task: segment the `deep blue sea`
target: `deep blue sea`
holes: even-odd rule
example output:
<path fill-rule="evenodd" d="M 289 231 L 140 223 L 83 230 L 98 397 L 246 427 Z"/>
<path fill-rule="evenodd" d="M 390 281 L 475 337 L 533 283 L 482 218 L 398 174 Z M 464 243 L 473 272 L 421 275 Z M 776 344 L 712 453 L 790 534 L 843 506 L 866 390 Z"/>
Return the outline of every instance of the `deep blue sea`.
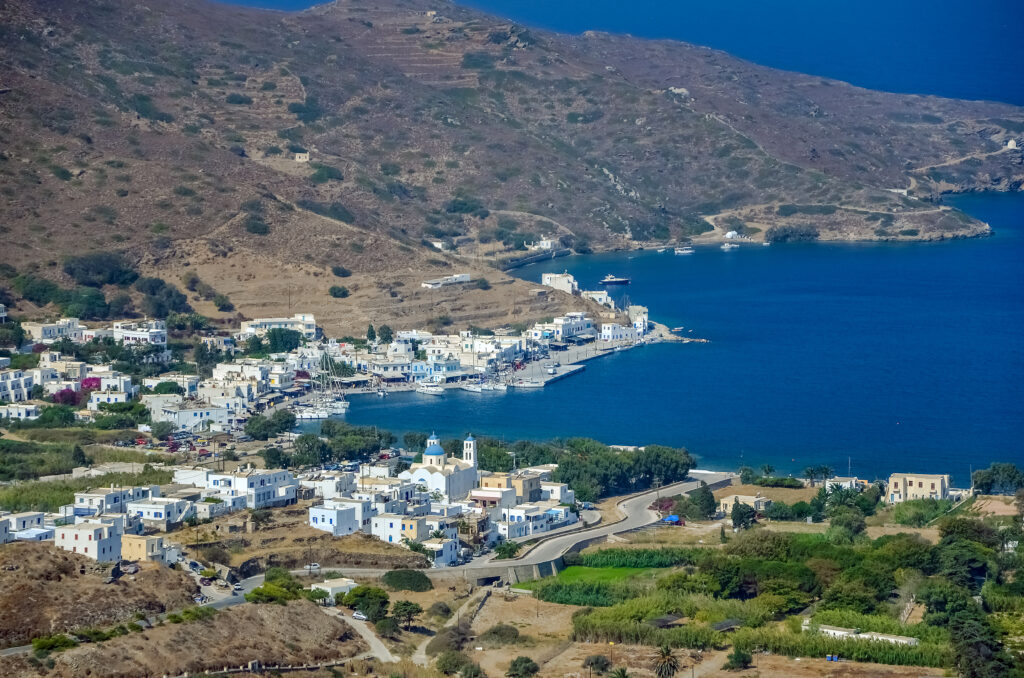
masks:
<path fill-rule="evenodd" d="M 654 38 L 671 38 L 716 48 L 764 65 L 839 79 L 873 89 L 971 99 L 986 99 L 1024 105 L 1024 39 L 1020 36 L 1024 22 L 1024 3 L 1017 0 L 862 0 L 855 2 L 823 2 L 816 0 L 592 0 L 460 0 L 460 4 L 513 19 L 524 24 L 569 33 L 597 30 Z M 287 10 L 303 9 L 318 3 L 307 0 L 238 0 L 236 4 Z"/>
<path fill-rule="evenodd" d="M 951 472 L 957 484 L 967 484 L 969 470 L 997 460 L 1024 463 L 1024 201 L 1024 194 L 965 196 L 948 200 L 997 229 L 993 238 L 928 244 L 815 244 L 743 248 L 726 253 L 715 247 L 701 248 L 692 256 L 637 252 L 562 259 L 516 272 L 535 281 L 543 271 L 568 269 L 591 288 L 607 272 L 631 276 L 630 300 L 649 306 L 654 318 L 671 326 L 684 326 L 713 343 L 646 347 L 593 361 L 584 373 L 540 390 L 499 395 L 458 392 L 439 398 L 406 394 L 389 398 L 355 397 L 347 421 L 377 425 L 399 432 L 436 430 L 440 435 L 487 434 L 514 440 L 586 435 L 611 443 L 638 444 L 654 442 L 689 447 L 707 468 L 771 463 L 784 472 L 823 463 L 873 479 L 896 470 Z M 463 0 L 463 4 L 506 16 L 528 25 L 574 33 L 592 29 L 683 40 L 722 49 L 760 64 L 836 78 L 873 89 L 1003 101 L 1023 105 L 1024 3 L 1007 0 L 919 0 L 824 3 L 807 0 L 633 0 Z M 241 4 L 297 10 L 315 4 L 306 0 L 242 0 Z"/>
<path fill-rule="evenodd" d="M 871 478 L 902 469 L 951 473 L 964 484 L 970 470 L 997 460 L 1024 462 L 1020 441 L 1024 438 L 1024 194 L 964 196 L 951 201 L 997 229 L 991 238 L 924 244 L 838 244 L 750 245 L 725 253 L 716 246 L 699 247 L 692 257 L 647 251 L 564 258 L 521 269 L 515 274 L 538 282 L 542 272 L 568 270 L 590 289 L 608 272 L 632 277 L 628 297 L 649 307 L 654 319 L 711 340 L 710 344 L 663 344 L 639 348 L 592 361 L 583 373 L 538 390 L 499 395 L 452 392 L 441 398 L 413 394 L 355 397 L 346 421 L 398 430 L 437 431 L 438 435 L 489 434 L 511 440 L 582 435 L 617 444 L 660 443 L 688 447 L 709 468 L 768 463 L 792 473 L 821 462 Z"/>

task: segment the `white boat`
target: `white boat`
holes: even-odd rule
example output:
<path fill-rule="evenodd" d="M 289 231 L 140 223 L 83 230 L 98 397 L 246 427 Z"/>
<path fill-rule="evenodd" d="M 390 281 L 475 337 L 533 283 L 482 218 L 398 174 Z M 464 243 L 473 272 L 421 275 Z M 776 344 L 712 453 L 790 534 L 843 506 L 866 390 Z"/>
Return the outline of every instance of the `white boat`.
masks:
<path fill-rule="evenodd" d="M 662 253 L 666 251 L 667 248 L 658 248 L 657 251 L 658 253 Z"/>
<path fill-rule="evenodd" d="M 685 246 L 683 247 L 678 247 L 673 250 L 676 255 L 688 255 L 694 253 L 694 248 L 689 246 Z"/>
<path fill-rule="evenodd" d="M 508 385 L 502 382 L 497 382 L 492 385 L 494 391 L 507 391 Z"/>
<path fill-rule="evenodd" d="M 316 420 L 329 418 L 331 413 L 325 409 L 317 407 L 304 407 L 296 409 L 296 418 L 300 420 Z"/>
<path fill-rule="evenodd" d="M 739 245 L 732 243 L 724 243 L 721 245 L 721 249 L 725 251 L 728 251 L 735 248 L 739 247 Z"/>
<path fill-rule="evenodd" d="M 422 384 L 416 387 L 415 392 L 430 395 L 443 395 L 445 390 L 443 387 L 436 385 Z"/>
<path fill-rule="evenodd" d="M 388 393 L 384 390 L 382 389 L 378 389 L 377 393 L 378 397 L 382 398 L 387 397 Z"/>
<path fill-rule="evenodd" d="M 477 384 L 464 384 L 459 387 L 463 390 L 475 393 L 482 393 L 484 389 L 481 385 Z"/>
<path fill-rule="evenodd" d="M 770 246 L 771 243 L 770 243 L 766 241 L 764 242 L 762 242 L 762 246 L 766 247 Z"/>
<path fill-rule="evenodd" d="M 541 388 L 545 385 L 543 382 L 532 379 L 530 380 L 520 380 L 511 384 L 517 388 Z"/>

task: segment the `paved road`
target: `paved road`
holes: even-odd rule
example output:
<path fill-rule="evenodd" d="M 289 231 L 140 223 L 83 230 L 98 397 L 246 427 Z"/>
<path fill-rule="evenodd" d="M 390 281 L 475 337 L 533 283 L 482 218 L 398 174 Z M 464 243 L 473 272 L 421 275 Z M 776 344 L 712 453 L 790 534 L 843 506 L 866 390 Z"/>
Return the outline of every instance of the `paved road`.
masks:
<path fill-rule="evenodd" d="M 582 540 L 612 535 L 650 525 L 658 520 L 658 515 L 647 508 L 658 496 L 671 496 L 698 488 L 701 481 L 711 484 L 729 478 L 731 474 L 702 472 L 690 474 L 694 479 L 666 486 L 625 499 L 619 505 L 625 518 L 619 522 L 603 524 L 593 528 L 576 531 L 541 542 L 521 558 L 500 561 L 475 559 L 463 567 L 467 569 L 490 568 L 496 565 L 523 566 L 535 565 L 553 560 L 564 554 L 573 546 Z"/>

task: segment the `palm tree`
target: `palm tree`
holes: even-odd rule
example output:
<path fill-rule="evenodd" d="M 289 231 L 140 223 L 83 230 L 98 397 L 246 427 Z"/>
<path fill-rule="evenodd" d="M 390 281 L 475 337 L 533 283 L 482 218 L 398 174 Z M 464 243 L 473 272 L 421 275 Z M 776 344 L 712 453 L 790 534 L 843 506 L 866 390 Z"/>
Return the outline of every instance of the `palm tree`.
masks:
<path fill-rule="evenodd" d="M 808 466 L 803 471 L 803 477 L 807 478 L 810 482 L 812 487 L 814 486 L 814 482 L 818 475 L 818 471 L 816 467 Z"/>
<path fill-rule="evenodd" d="M 679 663 L 678 659 L 674 654 L 671 648 L 667 646 L 663 646 L 658 649 L 654 665 L 654 672 L 657 678 L 673 678 L 679 669 Z"/>
<path fill-rule="evenodd" d="M 440 529 L 436 529 L 429 534 L 430 539 L 442 539 L 446 538 L 445 532 Z"/>
<path fill-rule="evenodd" d="M 776 468 L 769 464 L 765 464 L 760 467 L 761 472 L 765 476 L 771 476 L 775 469 Z"/>
<path fill-rule="evenodd" d="M 830 478 L 835 474 L 833 468 L 827 465 L 823 465 L 816 468 L 822 480 L 824 481 Z"/>
<path fill-rule="evenodd" d="M 626 668 L 620 667 L 615 669 L 609 674 L 608 673 L 608 678 L 630 678 L 630 675 Z"/>

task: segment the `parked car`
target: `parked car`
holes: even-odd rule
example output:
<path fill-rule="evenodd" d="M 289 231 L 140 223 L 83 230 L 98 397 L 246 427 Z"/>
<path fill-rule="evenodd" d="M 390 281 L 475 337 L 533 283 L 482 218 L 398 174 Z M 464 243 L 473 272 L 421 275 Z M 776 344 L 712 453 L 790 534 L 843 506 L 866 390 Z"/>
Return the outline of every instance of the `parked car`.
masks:
<path fill-rule="evenodd" d="M 311 570 L 319 570 L 320 568 L 320 564 L 315 562 L 314 563 L 310 563 L 307 567 Z"/>
<path fill-rule="evenodd" d="M 368 620 L 367 616 L 358 610 L 353 613 L 352 617 L 357 620 L 364 621 Z"/>
<path fill-rule="evenodd" d="M 241 583 L 235 583 L 232 588 L 233 588 L 233 591 L 242 591 L 243 587 Z"/>

